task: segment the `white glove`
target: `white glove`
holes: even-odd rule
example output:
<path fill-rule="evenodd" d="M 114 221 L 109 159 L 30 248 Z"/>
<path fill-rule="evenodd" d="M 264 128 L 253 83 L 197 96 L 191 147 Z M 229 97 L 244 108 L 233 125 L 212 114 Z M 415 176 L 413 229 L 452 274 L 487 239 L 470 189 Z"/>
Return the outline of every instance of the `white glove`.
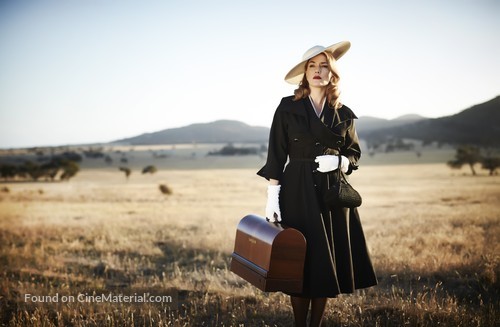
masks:
<path fill-rule="evenodd" d="M 267 194 L 268 195 L 266 207 L 266 217 L 272 222 L 281 222 L 281 214 L 279 204 L 279 194 L 281 186 L 282 185 L 268 185 Z M 275 216 L 276 213 L 276 218 Z"/>
<path fill-rule="evenodd" d="M 315 161 L 319 166 L 317 170 L 323 173 L 324 173 L 336 170 L 338 167 L 339 161 L 339 156 L 335 155 L 322 155 L 316 157 Z M 345 173 L 348 171 L 349 165 L 350 163 L 348 158 L 344 156 L 340 156 L 341 160 L 341 171 Z"/>

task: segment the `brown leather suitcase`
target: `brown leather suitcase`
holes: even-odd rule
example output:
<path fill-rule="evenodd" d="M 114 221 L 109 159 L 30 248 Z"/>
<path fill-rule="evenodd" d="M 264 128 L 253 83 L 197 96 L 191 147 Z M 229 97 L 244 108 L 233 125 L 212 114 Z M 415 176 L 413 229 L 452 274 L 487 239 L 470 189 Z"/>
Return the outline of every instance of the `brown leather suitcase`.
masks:
<path fill-rule="evenodd" d="M 278 291 L 297 293 L 302 291 L 303 272 L 306 249 L 306 241 L 302 233 L 295 229 L 287 227 L 281 224 L 268 222 L 265 218 L 255 215 L 246 215 L 239 223 L 237 227 L 234 250 L 231 262 L 230 270 L 263 291 L 269 292 Z"/>

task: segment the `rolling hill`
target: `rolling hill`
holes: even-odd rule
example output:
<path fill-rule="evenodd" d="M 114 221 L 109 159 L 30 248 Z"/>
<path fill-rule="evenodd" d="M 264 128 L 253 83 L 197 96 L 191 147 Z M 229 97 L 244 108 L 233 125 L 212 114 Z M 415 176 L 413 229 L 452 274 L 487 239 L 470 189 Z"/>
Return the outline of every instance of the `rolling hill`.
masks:
<path fill-rule="evenodd" d="M 431 142 L 435 141 L 440 143 L 459 144 L 474 144 L 484 146 L 500 147 L 500 95 L 493 99 L 484 103 L 473 106 L 454 115 L 439 118 L 431 119 L 416 115 L 406 115 L 395 119 L 389 120 L 366 116 L 360 117 L 356 123 L 359 137 L 370 142 L 382 142 L 391 138 L 408 138 Z M 213 122 L 192 124 L 184 127 L 174 128 L 113 141 L 111 144 L 148 145 L 159 144 L 204 143 L 267 143 L 269 135 L 269 127 L 251 126 L 239 121 L 229 120 L 219 120 Z"/>
<path fill-rule="evenodd" d="M 156 132 L 142 134 L 138 136 L 117 140 L 110 143 L 137 145 L 170 144 L 194 143 L 226 143 L 230 142 L 245 143 L 254 143 L 267 142 L 269 135 L 269 128 L 265 127 L 251 126 L 239 121 L 229 120 L 220 120 L 208 123 L 199 123 L 193 124 L 183 127 L 168 129 Z"/>
<path fill-rule="evenodd" d="M 403 125 L 427 119 L 427 118 L 414 114 L 409 114 L 391 120 L 374 117 L 368 116 L 361 116 L 356 122 L 356 126 L 358 134 L 362 135 L 361 133 L 365 134 L 372 131 L 381 129 Z"/>
<path fill-rule="evenodd" d="M 193 124 L 183 127 L 162 130 L 157 132 L 143 134 L 133 137 L 117 140 L 110 143 L 114 144 L 147 145 L 162 144 L 203 143 L 226 143 L 230 142 L 247 143 L 251 142 L 254 143 L 267 142 L 269 135 L 269 127 L 250 126 L 240 121 L 228 120 L 219 120 L 214 122 Z M 426 118 L 416 115 L 407 115 L 392 120 L 388 120 L 379 118 L 365 116 L 360 118 L 357 122 L 358 130 L 368 131 L 372 131 L 384 128 L 402 125 L 411 122 L 419 121 Z"/>
<path fill-rule="evenodd" d="M 415 122 L 398 126 L 376 129 L 365 133 L 361 133 L 359 137 L 372 141 L 382 141 L 389 138 L 408 138 L 431 142 L 436 141 L 440 143 L 459 144 L 471 144 L 485 146 L 500 147 L 500 95 L 486 102 L 473 106 L 454 115 L 439 118 L 422 120 Z"/>

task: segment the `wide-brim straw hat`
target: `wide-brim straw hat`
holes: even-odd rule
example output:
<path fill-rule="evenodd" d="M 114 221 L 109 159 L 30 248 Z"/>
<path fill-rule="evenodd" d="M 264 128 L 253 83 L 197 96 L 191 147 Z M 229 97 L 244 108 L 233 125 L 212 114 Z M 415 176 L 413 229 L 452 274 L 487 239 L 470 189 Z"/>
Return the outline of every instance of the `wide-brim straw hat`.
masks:
<path fill-rule="evenodd" d="M 319 46 L 319 45 L 313 47 L 306 51 L 303 56 L 302 61 L 292 68 L 285 77 L 285 81 L 291 84 L 297 85 L 302 81 L 305 70 L 305 63 L 310 59 L 321 53 L 326 52 L 330 52 L 336 60 L 340 59 L 349 49 L 352 44 L 348 41 L 343 41 L 332 45 L 328 47 Z"/>

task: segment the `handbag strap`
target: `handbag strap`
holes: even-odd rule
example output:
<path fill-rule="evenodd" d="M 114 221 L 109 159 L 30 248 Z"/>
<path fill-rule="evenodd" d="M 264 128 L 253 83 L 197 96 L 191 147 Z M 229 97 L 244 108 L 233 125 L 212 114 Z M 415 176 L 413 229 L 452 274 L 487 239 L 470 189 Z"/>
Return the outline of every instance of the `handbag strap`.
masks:
<path fill-rule="evenodd" d="M 340 183 L 342 177 L 345 183 L 350 185 L 350 184 L 345 176 L 343 172 L 341 172 L 341 162 L 342 160 L 340 152 L 338 155 L 338 159 L 337 175 L 338 179 L 337 179 Z M 330 189 L 330 176 L 331 175 L 327 174 L 327 189 Z"/>
<path fill-rule="evenodd" d="M 340 152 L 338 155 L 338 164 L 337 171 L 338 179 L 340 182 L 341 174 L 341 164 L 342 158 Z"/>
<path fill-rule="evenodd" d="M 337 176 L 337 180 L 340 181 L 341 179 L 341 161 L 342 159 L 340 153 L 338 155 L 338 159 Z M 327 173 L 327 189 L 330 189 L 330 174 Z M 347 180 L 346 181 L 347 183 Z"/>
<path fill-rule="evenodd" d="M 347 179 L 346 175 L 341 170 L 341 163 L 342 159 L 340 153 L 338 155 L 339 158 L 337 171 L 338 179 L 339 181 L 343 180 L 345 183 L 350 185 L 350 184 Z"/>

